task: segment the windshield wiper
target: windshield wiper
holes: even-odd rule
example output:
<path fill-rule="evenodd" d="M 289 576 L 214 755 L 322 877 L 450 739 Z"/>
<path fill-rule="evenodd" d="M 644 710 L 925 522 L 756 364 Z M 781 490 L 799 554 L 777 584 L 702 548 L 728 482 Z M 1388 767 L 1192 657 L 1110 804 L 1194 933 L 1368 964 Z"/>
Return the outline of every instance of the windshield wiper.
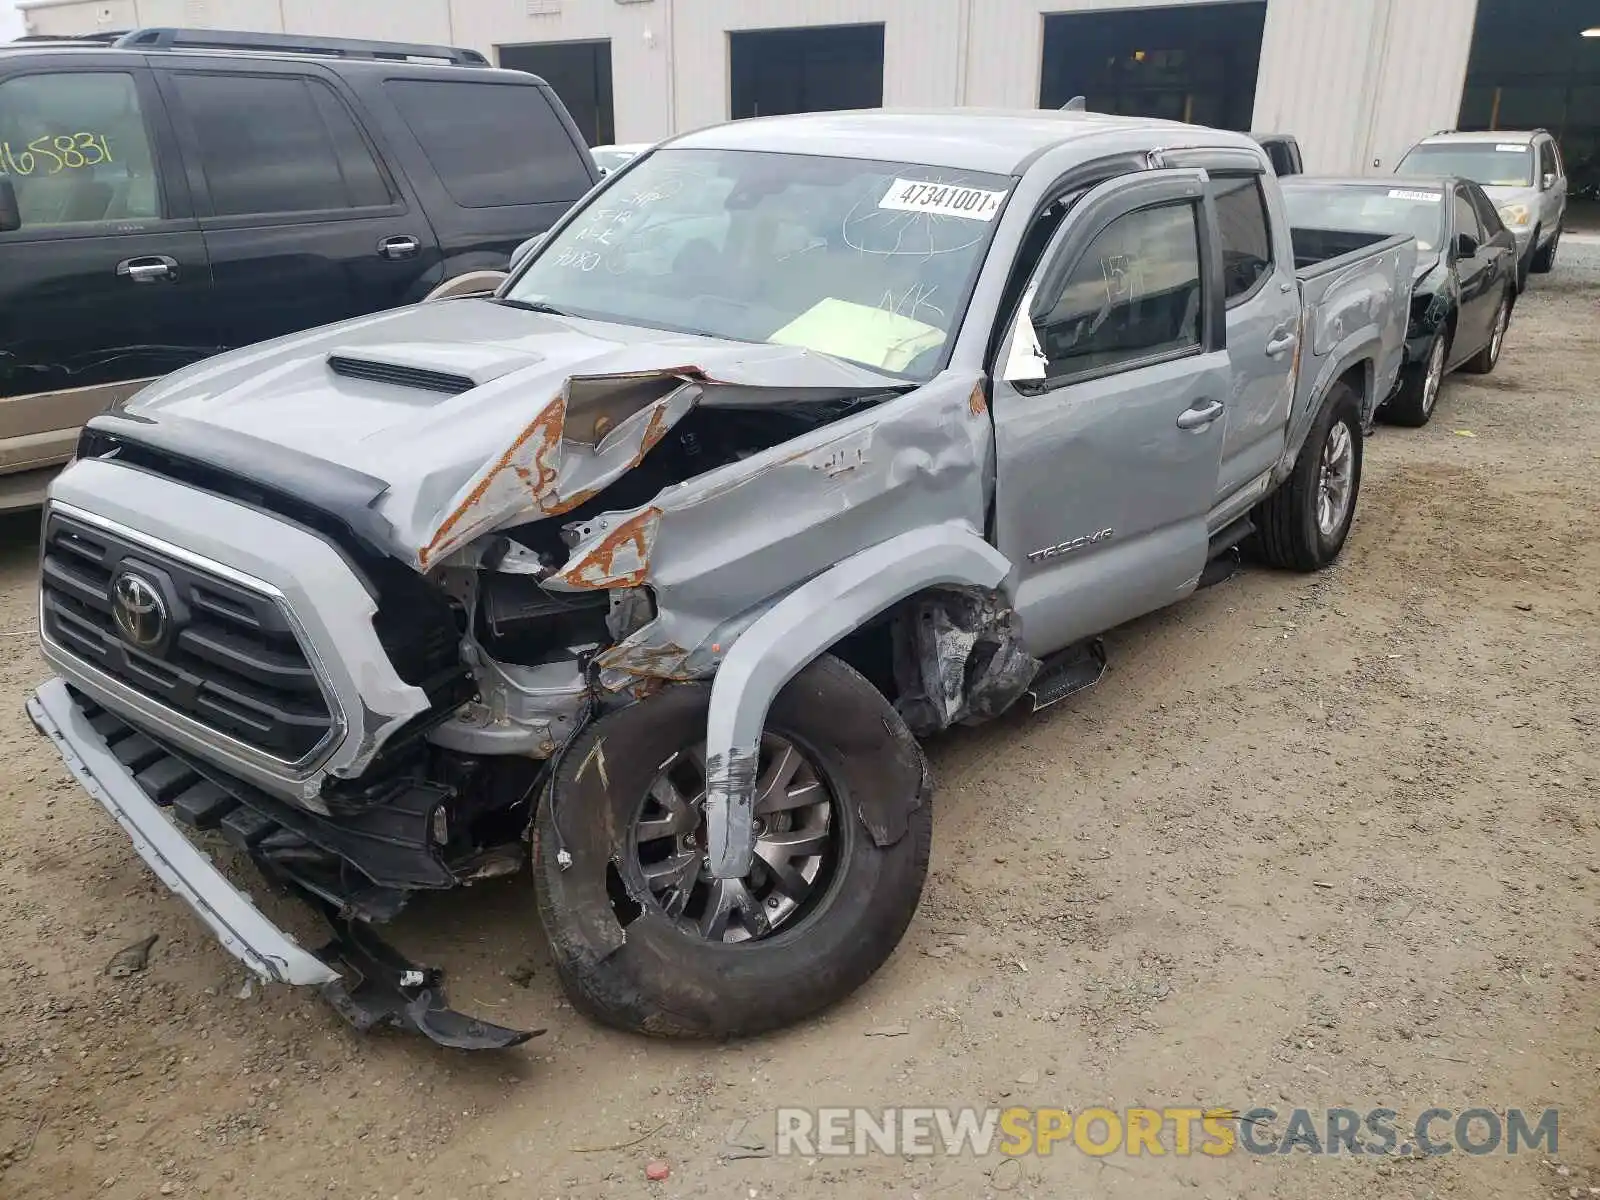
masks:
<path fill-rule="evenodd" d="M 526 311 L 561 317 L 569 317 L 571 314 L 543 301 L 530 301 L 501 297 L 496 299 L 497 303 Z"/>

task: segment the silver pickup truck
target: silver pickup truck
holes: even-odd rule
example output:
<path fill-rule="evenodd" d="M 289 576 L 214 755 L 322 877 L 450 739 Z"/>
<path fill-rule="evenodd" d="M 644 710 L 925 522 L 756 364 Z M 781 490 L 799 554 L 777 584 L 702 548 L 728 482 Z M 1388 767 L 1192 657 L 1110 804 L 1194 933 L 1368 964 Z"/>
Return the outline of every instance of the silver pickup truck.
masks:
<path fill-rule="evenodd" d="M 43 651 L 58 674 L 29 700 L 32 718 L 157 874 L 262 978 L 316 986 L 356 1025 L 403 1024 L 455 1047 L 504 1046 L 529 1036 L 451 1011 L 434 970 L 415 965 L 374 933 L 415 895 L 529 870 L 554 961 L 577 1007 L 613 1025 L 659 1035 L 738 1036 L 802 1019 L 862 984 L 894 950 L 920 899 L 931 843 L 931 779 L 917 739 L 1024 705 L 1042 708 L 1098 680 L 1105 658 L 1096 635 L 1226 576 L 1240 552 L 1293 571 L 1328 567 L 1347 540 L 1360 488 L 1363 438 L 1401 363 L 1416 245 L 1410 239 L 1290 229 L 1268 158 L 1246 135 L 1095 113 L 829 113 L 739 122 L 670 140 L 617 170 L 572 210 L 492 297 L 440 300 L 258 345 L 179 371 L 89 425 L 44 514 L 40 604 Z M 304 948 L 259 910 L 201 847 L 224 839 L 334 925 L 328 947 Z"/>

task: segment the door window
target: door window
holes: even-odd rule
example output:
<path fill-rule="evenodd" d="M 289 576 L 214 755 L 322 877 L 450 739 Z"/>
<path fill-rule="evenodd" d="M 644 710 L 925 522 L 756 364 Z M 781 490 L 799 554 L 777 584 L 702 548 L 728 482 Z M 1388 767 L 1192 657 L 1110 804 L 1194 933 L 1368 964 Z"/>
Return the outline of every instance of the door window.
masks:
<path fill-rule="evenodd" d="M 15 190 L 24 232 L 35 228 L 160 219 L 162 203 L 154 157 L 133 76 L 125 73 L 75 72 L 14 77 L 0 85 L 0 173 L 9 178 Z"/>
<path fill-rule="evenodd" d="M 1469 197 L 1474 207 L 1486 239 L 1494 237 L 1505 230 L 1503 224 L 1493 204 L 1478 187 L 1467 187 L 1462 189 Z"/>
<path fill-rule="evenodd" d="M 1481 244 L 1484 240 L 1483 232 L 1474 206 L 1465 191 L 1458 188 L 1455 193 L 1455 215 L 1457 235 L 1468 235 L 1476 242 Z"/>
<path fill-rule="evenodd" d="M 1544 177 L 1559 176 L 1559 171 L 1554 144 L 1551 140 L 1539 144 L 1541 181 Z"/>
<path fill-rule="evenodd" d="M 334 93 L 319 81 L 293 76 L 180 73 L 175 76 L 176 87 L 196 136 L 214 213 L 218 217 L 313 212 L 388 205 L 392 198 L 379 168 L 347 109 Z"/>
<path fill-rule="evenodd" d="M 1264 195 L 1257 175 L 1214 178 L 1211 186 L 1222 246 L 1226 298 L 1229 304 L 1243 302 L 1272 270 L 1272 252 L 1270 230 Z"/>
<path fill-rule="evenodd" d="M 588 190 L 591 182 L 584 159 L 540 87 L 491 83 L 391 80 L 385 87 L 450 195 L 461 207 L 474 208 L 572 201 Z"/>
<path fill-rule="evenodd" d="M 1201 280 L 1197 211 L 1192 201 L 1140 210 L 1115 219 L 1093 240 L 1054 295 L 1036 297 L 1032 310 L 1034 326 L 1051 384 L 1196 349 L 1200 346 Z"/>

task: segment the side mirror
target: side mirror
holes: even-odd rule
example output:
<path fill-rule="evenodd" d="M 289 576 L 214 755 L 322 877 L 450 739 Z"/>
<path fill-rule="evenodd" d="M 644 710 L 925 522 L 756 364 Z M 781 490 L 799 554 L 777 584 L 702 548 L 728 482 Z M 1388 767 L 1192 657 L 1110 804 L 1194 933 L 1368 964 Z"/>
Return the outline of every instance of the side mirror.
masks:
<path fill-rule="evenodd" d="M 547 235 L 541 233 L 521 243 L 513 252 L 510 258 L 508 269 L 508 274 L 514 274 L 529 260 L 542 244 Z"/>
<path fill-rule="evenodd" d="M 1461 259 L 1471 259 L 1476 257 L 1479 249 L 1479 243 L 1472 235 L 1463 233 L 1457 236 L 1457 256 Z"/>
<path fill-rule="evenodd" d="M 0 175 L 0 233 L 15 231 L 21 228 L 22 224 L 20 210 L 14 185 L 9 175 Z"/>
<path fill-rule="evenodd" d="M 1557 175 L 1552 172 L 1543 175 L 1542 179 L 1541 190 L 1549 191 L 1554 187 L 1557 180 Z"/>

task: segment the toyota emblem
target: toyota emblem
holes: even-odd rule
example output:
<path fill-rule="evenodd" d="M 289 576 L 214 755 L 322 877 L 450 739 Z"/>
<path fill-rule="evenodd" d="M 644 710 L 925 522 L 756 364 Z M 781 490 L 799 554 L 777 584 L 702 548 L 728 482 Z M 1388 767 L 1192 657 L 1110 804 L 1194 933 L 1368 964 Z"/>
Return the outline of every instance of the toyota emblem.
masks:
<path fill-rule="evenodd" d="M 131 646 L 145 650 L 159 646 L 166 637 L 169 621 L 167 605 L 156 585 L 142 576 L 129 572 L 116 577 L 113 587 L 113 615 L 115 623 L 124 640 Z"/>

